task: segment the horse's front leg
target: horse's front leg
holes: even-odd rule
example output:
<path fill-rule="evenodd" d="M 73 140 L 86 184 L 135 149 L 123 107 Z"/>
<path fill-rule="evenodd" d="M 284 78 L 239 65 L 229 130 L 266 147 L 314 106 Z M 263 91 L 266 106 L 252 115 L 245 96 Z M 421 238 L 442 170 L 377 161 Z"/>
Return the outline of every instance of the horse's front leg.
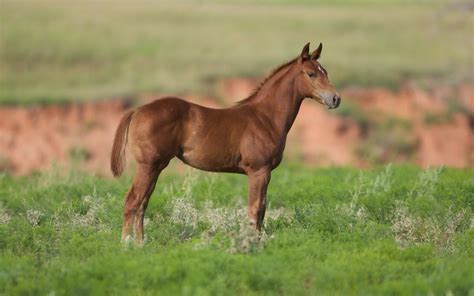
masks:
<path fill-rule="evenodd" d="M 262 226 L 265 213 L 266 205 L 266 194 L 268 185 L 270 181 L 271 174 L 271 170 L 268 168 L 263 168 L 258 170 L 252 171 L 247 173 L 248 177 L 248 216 L 251 226 L 256 230 L 260 231 Z"/>

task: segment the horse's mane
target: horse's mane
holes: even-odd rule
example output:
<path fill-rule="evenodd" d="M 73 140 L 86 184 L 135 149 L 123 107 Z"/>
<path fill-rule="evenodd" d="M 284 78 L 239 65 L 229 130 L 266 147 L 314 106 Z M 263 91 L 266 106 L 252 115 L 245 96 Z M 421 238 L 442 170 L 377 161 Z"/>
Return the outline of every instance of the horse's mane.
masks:
<path fill-rule="evenodd" d="M 247 98 L 244 99 L 237 102 L 236 101 L 236 105 L 241 105 L 246 103 L 252 100 L 258 93 L 267 82 L 280 71 L 296 61 L 297 59 L 298 58 L 294 58 L 294 59 L 283 64 L 279 66 L 273 70 L 271 72 L 267 77 L 260 82 L 260 83 Z"/>

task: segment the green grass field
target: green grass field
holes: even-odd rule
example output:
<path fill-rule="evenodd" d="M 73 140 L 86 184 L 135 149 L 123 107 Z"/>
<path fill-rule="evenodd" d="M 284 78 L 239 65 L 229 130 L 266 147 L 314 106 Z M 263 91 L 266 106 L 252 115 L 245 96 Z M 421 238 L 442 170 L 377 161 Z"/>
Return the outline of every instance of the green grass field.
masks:
<path fill-rule="evenodd" d="M 163 1 L 104 1 L 2 0 L 0 13 L 0 103 L 29 103 L 92 99 L 111 96 L 129 95 L 147 91 L 170 93 L 215 94 L 215 82 L 223 78 L 241 76 L 261 77 L 273 68 L 299 54 L 304 44 L 310 40 L 316 47 L 319 41 L 325 43 L 321 62 L 328 69 L 332 82 L 340 88 L 346 85 L 398 86 L 401 81 L 411 79 L 423 81 L 427 78 L 448 83 L 473 80 L 472 35 L 474 19 L 467 3 L 448 1 L 407 1 L 401 0 L 379 1 L 320 1 L 316 3 L 307 0 L 291 1 Z"/>
<path fill-rule="evenodd" d="M 274 171 L 269 191 L 269 206 L 264 235 L 259 239 L 245 226 L 245 209 L 246 181 L 244 176 L 225 174 L 211 174 L 188 170 L 184 177 L 171 172 L 163 175 L 151 200 L 146 216 L 146 245 L 142 248 L 120 245 L 121 212 L 124 194 L 130 182 L 130 175 L 114 181 L 79 173 L 60 174 L 57 170 L 22 178 L 0 176 L 0 295 L 255 295 L 474 295 L 474 214 L 474 170 L 439 169 L 421 170 L 411 167 L 390 167 L 362 171 L 344 168 L 314 169 L 298 166 L 285 166 Z"/>
<path fill-rule="evenodd" d="M 408 295 L 474 295 L 474 169 L 437 169 L 421 170 L 412 166 L 384 167 L 367 170 L 348 168 L 315 169 L 299 165 L 284 165 L 274 172 L 269 191 L 269 205 L 264 232 L 261 237 L 249 229 L 246 220 L 246 177 L 237 175 L 204 173 L 192 169 L 181 175 L 179 168 L 167 170 L 161 177 L 146 214 L 146 245 L 141 248 L 120 244 L 123 198 L 131 182 L 131 175 L 112 180 L 73 170 L 57 168 L 25 177 L 15 177 L 0 173 L 0 295 Z M 350 85 L 396 87 L 405 80 L 414 80 L 422 87 L 433 83 L 452 84 L 473 81 L 472 31 L 474 18 L 468 2 L 387 0 L 326 0 L 314 2 L 309 0 L 167 1 L 112 1 L 2 0 L 0 4 L 0 104 L 28 104 L 60 102 L 133 95 L 144 92 L 211 95 L 219 99 L 218 81 L 229 77 L 262 77 L 273 68 L 297 55 L 307 41 L 324 43 L 322 61 L 337 89 Z M 356 121 L 369 124 L 363 115 L 354 115 Z M 356 114 L 348 108 L 340 114 Z"/>

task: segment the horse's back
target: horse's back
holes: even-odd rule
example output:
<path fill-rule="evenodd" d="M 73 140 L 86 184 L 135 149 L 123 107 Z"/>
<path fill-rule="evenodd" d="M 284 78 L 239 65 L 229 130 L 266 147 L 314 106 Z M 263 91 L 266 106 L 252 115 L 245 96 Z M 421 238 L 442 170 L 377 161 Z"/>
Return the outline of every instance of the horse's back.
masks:
<path fill-rule="evenodd" d="M 156 100 L 147 104 L 141 106 L 137 108 L 135 113 L 134 118 L 138 117 L 147 121 L 153 120 L 155 122 L 173 120 L 179 119 L 186 115 L 188 111 L 192 104 L 183 99 L 176 97 L 165 97 Z"/>

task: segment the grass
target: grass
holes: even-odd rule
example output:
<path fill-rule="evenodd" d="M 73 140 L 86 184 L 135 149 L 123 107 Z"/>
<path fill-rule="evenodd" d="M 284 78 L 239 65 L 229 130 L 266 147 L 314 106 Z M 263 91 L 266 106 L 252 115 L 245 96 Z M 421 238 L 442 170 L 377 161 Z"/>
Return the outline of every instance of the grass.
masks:
<path fill-rule="evenodd" d="M 307 41 L 324 43 L 322 62 L 329 71 L 331 80 L 339 88 L 349 84 L 394 86 L 406 79 L 423 79 L 427 77 L 446 82 L 472 81 L 472 46 L 465 46 L 471 35 L 474 20 L 467 7 L 453 5 L 450 1 L 322 1 L 315 4 L 310 1 L 212 1 L 171 1 L 159 2 L 118 0 L 112 5 L 107 1 L 82 1 L 78 2 L 49 0 L 35 1 L 29 0 L 21 1 L 3 0 L 0 11 L 0 103 L 42 103 L 73 100 L 83 100 L 144 92 L 209 94 L 215 91 L 214 81 L 227 77 L 244 76 L 263 76 L 271 69 L 297 55 Z"/>
<path fill-rule="evenodd" d="M 137 295 L 243 295 L 316 295 L 444 294 L 465 295 L 474 293 L 473 213 L 474 207 L 474 175 L 472 170 L 442 169 L 419 170 L 413 167 L 388 167 L 362 171 L 346 168 L 315 169 L 298 166 L 286 166 L 275 170 L 269 190 L 269 205 L 264 234 L 260 240 L 245 225 L 245 177 L 227 174 L 212 174 L 189 170 L 184 177 L 169 172 L 163 175 L 152 198 L 146 216 L 146 245 L 142 248 L 126 247 L 119 244 L 123 195 L 130 182 L 130 175 L 117 180 L 102 179 L 86 174 L 56 170 L 23 178 L 0 176 L 0 295 L 88 295 L 92 294 Z"/>

